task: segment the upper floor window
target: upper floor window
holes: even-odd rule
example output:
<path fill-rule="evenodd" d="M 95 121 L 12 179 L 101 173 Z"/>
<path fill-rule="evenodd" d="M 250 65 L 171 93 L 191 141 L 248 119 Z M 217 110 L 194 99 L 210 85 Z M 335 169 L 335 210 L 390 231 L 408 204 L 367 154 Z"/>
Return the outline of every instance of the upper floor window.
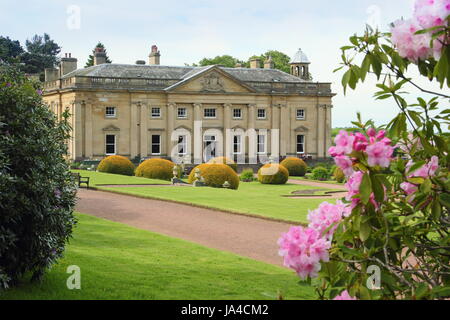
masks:
<path fill-rule="evenodd" d="M 258 109 L 257 112 L 257 118 L 260 119 L 266 119 L 266 110 L 264 109 Z"/>
<path fill-rule="evenodd" d="M 108 118 L 115 118 L 117 116 L 116 111 L 116 107 L 106 107 L 105 112 L 105 116 Z"/>
<path fill-rule="evenodd" d="M 305 120 L 305 110 L 303 109 L 297 109 L 296 112 L 296 116 L 297 120 Z"/>
<path fill-rule="evenodd" d="M 242 119 L 242 110 L 240 109 L 233 109 L 233 118 L 236 119 Z"/>
<path fill-rule="evenodd" d="M 216 109 L 212 108 L 205 108 L 204 111 L 204 117 L 207 118 L 216 118 Z"/>
<path fill-rule="evenodd" d="M 151 112 L 151 117 L 154 118 L 161 118 L 161 108 L 157 107 L 152 107 Z"/>
<path fill-rule="evenodd" d="M 178 118 L 182 119 L 186 119 L 187 117 L 187 109 L 185 108 L 178 108 L 177 110 L 177 114 Z"/>

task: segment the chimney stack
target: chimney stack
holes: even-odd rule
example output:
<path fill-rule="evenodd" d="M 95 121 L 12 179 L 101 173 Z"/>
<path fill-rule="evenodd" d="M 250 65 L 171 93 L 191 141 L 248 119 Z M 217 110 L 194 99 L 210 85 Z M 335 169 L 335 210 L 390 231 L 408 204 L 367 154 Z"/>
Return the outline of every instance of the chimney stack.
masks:
<path fill-rule="evenodd" d="M 73 71 L 77 70 L 77 59 L 71 57 L 71 53 L 65 53 L 65 57 L 61 58 L 60 67 L 60 77 L 61 77 Z"/>
<path fill-rule="evenodd" d="M 149 65 L 160 65 L 160 51 L 159 51 L 157 46 L 156 45 L 152 45 L 151 50 L 151 52 L 149 56 Z"/>
<path fill-rule="evenodd" d="M 143 60 L 138 60 L 134 63 L 137 65 L 144 65 L 147 63 Z"/>
<path fill-rule="evenodd" d="M 55 68 L 45 68 L 44 70 L 45 78 L 45 82 L 58 80 L 59 76 L 59 70 Z"/>
<path fill-rule="evenodd" d="M 274 69 L 274 63 L 271 56 L 270 55 L 266 61 L 265 60 L 264 67 L 266 69 Z"/>
<path fill-rule="evenodd" d="M 255 69 L 259 68 L 261 67 L 260 63 L 260 59 L 256 58 L 252 59 L 250 61 L 250 68 Z"/>
<path fill-rule="evenodd" d="M 106 53 L 103 48 L 99 47 L 97 47 L 95 48 L 94 57 L 94 63 L 95 67 L 97 65 L 106 64 Z"/>

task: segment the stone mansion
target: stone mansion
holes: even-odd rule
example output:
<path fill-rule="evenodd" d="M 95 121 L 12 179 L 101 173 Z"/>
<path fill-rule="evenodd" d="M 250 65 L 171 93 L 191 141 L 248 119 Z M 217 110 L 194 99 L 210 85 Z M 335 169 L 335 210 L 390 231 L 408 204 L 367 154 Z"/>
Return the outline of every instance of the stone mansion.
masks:
<path fill-rule="evenodd" d="M 46 69 L 43 98 L 51 109 L 59 116 L 68 108 L 71 114 L 72 138 L 69 143 L 69 152 L 72 160 L 100 159 L 108 155 L 122 155 L 130 158 L 181 157 L 186 161 L 197 163 L 204 162 L 214 156 L 224 156 L 256 163 L 259 157 L 310 156 L 314 158 L 325 158 L 331 143 L 332 92 L 329 83 L 309 82 L 309 60 L 300 49 L 291 60 L 291 74 L 275 69 L 271 58 L 263 62 L 256 59 L 250 62 L 250 68 L 244 68 L 238 65 L 233 69 L 217 65 L 202 67 L 160 65 L 160 52 L 156 46 L 152 46 L 148 64 L 142 61 L 127 65 L 106 63 L 106 54 L 98 47 L 94 55 L 94 66 L 77 70 L 77 60 L 69 54 L 62 58 L 59 69 Z"/>

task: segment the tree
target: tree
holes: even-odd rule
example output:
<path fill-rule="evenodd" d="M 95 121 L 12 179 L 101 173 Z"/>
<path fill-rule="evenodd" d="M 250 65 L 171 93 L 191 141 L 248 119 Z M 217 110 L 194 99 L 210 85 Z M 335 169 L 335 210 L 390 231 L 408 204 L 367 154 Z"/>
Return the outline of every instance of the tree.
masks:
<path fill-rule="evenodd" d="M 94 65 L 94 55 L 97 48 L 99 48 L 103 49 L 106 54 L 106 50 L 104 45 L 100 42 L 98 42 L 98 43 L 94 49 L 93 50 L 91 55 L 89 55 L 88 60 L 85 66 L 85 68 L 89 67 Z M 107 54 L 106 56 L 106 63 L 112 63 L 112 62 L 109 58 Z"/>
<path fill-rule="evenodd" d="M 229 55 L 224 55 L 220 56 L 216 56 L 215 58 L 203 58 L 198 64 L 199 66 L 218 65 L 222 65 L 222 66 L 231 68 L 235 68 L 237 64 L 244 64 L 244 62 L 236 58 Z"/>
<path fill-rule="evenodd" d="M 354 89 L 372 75 L 378 83 L 375 97 L 379 100 L 392 99 L 393 105 L 400 112 L 391 122 L 381 127 L 376 127 L 373 121 L 363 121 L 360 114 L 353 124 L 360 129 L 356 134 L 341 130 L 335 140 L 336 145 L 328 150 L 347 177 L 347 196 L 336 204 L 324 203 L 308 216 L 310 223 L 307 228 L 294 227 L 278 241 L 286 265 L 294 269 L 302 279 L 310 283 L 315 278 L 316 291 L 320 299 L 448 299 L 450 295 L 450 136 L 442 131 L 450 128 L 449 94 L 450 82 L 450 9 L 445 0 L 427 1 L 417 0 L 413 19 L 399 20 L 392 25 L 391 33 L 384 33 L 367 27 L 364 34 L 350 37 L 350 43 L 342 48 L 342 66 L 335 71 L 347 69 L 342 78 L 343 87 Z M 440 85 L 441 91 L 424 88 L 410 73 L 411 68 L 421 76 Z M 407 100 L 407 88 L 417 94 L 427 94 L 426 98 L 420 97 L 411 102 Z"/>
<path fill-rule="evenodd" d="M 24 51 L 19 41 L 15 40 L 15 41 L 10 39 L 9 37 L 4 37 L 0 36 L 0 60 L 8 63 L 17 62 L 19 57 Z"/>
<path fill-rule="evenodd" d="M 39 279 L 63 255 L 66 243 L 70 237 L 75 223 L 73 212 L 76 196 L 76 184 L 70 172 L 67 160 L 67 142 L 70 138 L 70 127 L 67 121 L 69 114 L 65 112 L 62 119 L 59 123 L 55 116 L 42 100 L 40 84 L 29 79 L 14 66 L 0 65 L 0 235 L 0 289 L 15 285 L 26 274 L 30 273 L 33 280 Z"/>
<path fill-rule="evenodd" d="M 48 34 L 44 33 L 44 36 L 34 35 L 30 40 L 26 40 L 26 46 L 27 52 L 23 54 L 20 61 L 26 65 L 21 69 L 27 73 L 43 73 L 45 68 L 51 68 L 55 66 L 58 62 L 57 55 L 61 52 L 61 47 L 52 40 Z"/>
<path fill-rule="evenodd" d="M 291 60 L 289 56 L 279 51 L 275 50 L 269 50 L 265 53 L 260 55 L 255 55 L 249 58 L 249 60 L 256 58 L 260 59 L 262 64 L 271 56 L 274 63 L 275 70 L 276 69 L 277 69 L 287 73 L 290 73 L 290 60 Z"/>

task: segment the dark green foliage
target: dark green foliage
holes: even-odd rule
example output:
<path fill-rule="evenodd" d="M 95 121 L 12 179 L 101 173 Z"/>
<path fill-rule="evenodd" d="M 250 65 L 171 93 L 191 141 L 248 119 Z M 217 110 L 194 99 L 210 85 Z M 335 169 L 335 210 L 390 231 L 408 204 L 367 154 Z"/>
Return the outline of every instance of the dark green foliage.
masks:
<path fill-rule="evenodd" d="M 30 272 L 33 279 L 39 279 L 63 254 L 66 243 L 71 235 L 75 220 L 73 214 L 76 192 L 76 186 L 66 161 L 67 149 L 65 142 L 69 137 L 70 127 L 65 120 L 58 123 L 54 115 L 42 101 L 36 84 L 24 77 L 24 75 L 12 67 L 0 65 L 0 240 L 0 288 L 6 288 L 16 283 L 26 273 Z M 64 119 L 69 115 L 65 113 Z"/>
<path fill-rule="evenodd" d="M 269 50 L 265 53 L 260 55 L 259 56 L 255 55 L 249 58 L 249 60 L 255 58 L 261 59 L 260 60 L 262 65 L 260 66 L 263 66 L 264 62 L 271 56 L 274 63 L 274 68 L 283 71 L 287 73 L 290 73 L 290 57 L 284 53 L 276 50 Z"/>
<path fill-rule="evenodd" d="M 200 66 L 218 65 L 222 65 L 226 67 L 234 68 L 238 63 L 243 64 L 244 64 L 244 62 L 236 58 L 229 55 L 224 55 L 220 56 L 216 56 L 215 58 L 204 58 L 197 64 Z"/>
<path fill-rule="evenodd" d="M 249 168 L 244 170 L 243 170 L 241 174 L 240 175 L 240 180 L 243 182 L 252 182 L 256 180 L 253 169 Z"/>
<path fill-rule="evenodd" d="M 15 62 L 15 61 L 24 51 L 20 44 L 20 42 L 16 40 L 12 40 L 8 37 L 4 37 L 0 36 L 0 60 L 2 60 L 9 63 Z"/>
<path fill-rule="evenodd" d="M 94 65 L 94 56 L 96 48 L 102 48 L 106 54 L 106 50 L 104 45 L 100 42 L 98 42 L 98 43 L 94 49 L 93 50 L 91 55 L 89 55 L 88 60 L 85 66 L 85 68 L 89 67 Z M 112 62 L 108 56 L 107 54 L 106 56 L 106 63 L 112 63 Z"/>
<path fill-rule="evenodd" d="M 311 178 L 314 180 L 326 181 L 327 180 L 330 178 L 329 172 L 326 168 L 322 167 L 317 167 L 313 169 L 312 172 Z"/>

